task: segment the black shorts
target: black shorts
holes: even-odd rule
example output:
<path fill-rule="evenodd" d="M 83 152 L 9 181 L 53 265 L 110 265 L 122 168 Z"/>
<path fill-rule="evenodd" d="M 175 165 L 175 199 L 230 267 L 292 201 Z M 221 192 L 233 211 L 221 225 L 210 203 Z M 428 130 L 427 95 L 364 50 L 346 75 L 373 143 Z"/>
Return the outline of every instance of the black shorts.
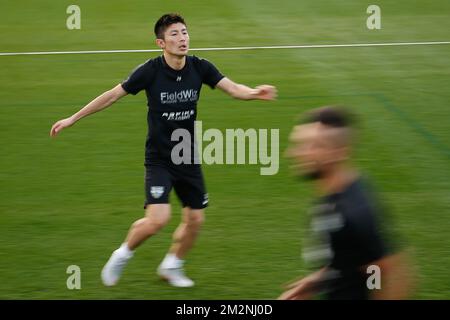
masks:
<path fill-rule="evenodd" d="M 183 207 L 189 207 L 193 209 L 202 209 L 208 206 L 208 197 L 200 165 L 182 165 L 178 166 L 172 165 L 159 165 L 146 165 L 145 178 L 145 189 L 146 199 L 144 209 L 149 204 L 164 204 L 169 203 L 169 195 L 173 187 Z"/>

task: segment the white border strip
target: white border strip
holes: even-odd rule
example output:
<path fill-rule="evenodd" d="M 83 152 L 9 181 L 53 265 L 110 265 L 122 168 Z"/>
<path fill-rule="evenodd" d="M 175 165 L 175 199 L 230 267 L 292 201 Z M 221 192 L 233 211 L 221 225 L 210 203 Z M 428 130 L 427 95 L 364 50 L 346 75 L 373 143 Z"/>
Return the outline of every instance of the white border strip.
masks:
<path fill-rule="evenodd" d="M 318 48 L 330 48 L 353 47 L 370 47 L 393 46 L 406 46 L 429 45 L 446 45 L 450 44 L 450 41 L 439 41 L 437 42 L 405 42 L 383 43 L 336 44 L 310 45 L 299 45 L 277 46 L 258 46 L 238 47 L 208 48 L 197 48 L 189 49 L 189 51 L 219 51 L 242 50 L 276 49 L 295 49 Z M 9 56 L 32 55 L 52 55 L 75 54 L 99 54 L 122 53 L 132 53 L 155 52 L 161 52 L 161 49 L 151 49 L 145 50 L 99 50 L 77 51 L 65 51 L 31 52 L 0 52 L 0 56 Z"/>

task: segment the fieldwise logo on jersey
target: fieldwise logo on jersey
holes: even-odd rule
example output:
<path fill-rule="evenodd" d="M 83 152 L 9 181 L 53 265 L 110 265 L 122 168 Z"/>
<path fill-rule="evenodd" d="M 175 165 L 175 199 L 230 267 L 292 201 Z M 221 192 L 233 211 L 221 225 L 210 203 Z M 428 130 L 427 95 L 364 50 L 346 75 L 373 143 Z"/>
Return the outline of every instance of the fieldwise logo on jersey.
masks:
<path fill-rule="evenodd" d="M 185 90 L 174 92 L 161 92 L 160 95 L 161 103 L 164 104 L 170 104 L 187 102 L 196 101 L 198 100 L 198 91 L 193 89 L 187 89 L 189 90 Z"/>

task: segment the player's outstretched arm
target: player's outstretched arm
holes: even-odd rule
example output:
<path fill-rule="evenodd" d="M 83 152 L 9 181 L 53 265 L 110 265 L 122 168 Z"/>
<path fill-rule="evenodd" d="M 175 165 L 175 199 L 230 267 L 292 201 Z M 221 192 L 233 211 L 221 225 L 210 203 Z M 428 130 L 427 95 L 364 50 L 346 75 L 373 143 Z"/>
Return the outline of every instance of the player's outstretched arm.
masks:
<path fill-rule="evenodd" d="M 217 83 L 216 87 L 217 87 L 232 97 L 236 99 L 245 100 L 275 100 L 277 96 L 277 91 L 275 87 L 270 85 L 261 85 L 254 88 L 249 87 L 241 84 L 237 84 L 228 78 L 225 77 Z"/>
<path fill-rule="evenodd" d="M 102 110 L 106 108 L 127 94 L 127 92 L 122 88 L 121 83 L 110 90 L 105 92 L 93 100 L 75 114 L 68 118 L 63 119 L 56 122 L 52 127 L 50 131 L 50 136 L 55 137 L 60 131 L 73 125 L 79 120 L 84 117 Z"/>

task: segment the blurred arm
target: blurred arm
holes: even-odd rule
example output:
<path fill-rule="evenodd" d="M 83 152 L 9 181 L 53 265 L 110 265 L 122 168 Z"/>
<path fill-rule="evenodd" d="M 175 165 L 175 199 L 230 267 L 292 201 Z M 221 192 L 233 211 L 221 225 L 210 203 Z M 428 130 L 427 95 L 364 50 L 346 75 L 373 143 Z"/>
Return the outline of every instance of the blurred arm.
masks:
<path fill-rule="evenodd" d="M 318 292 L 324 274 L 328 269 L 325 267 L 299 280 L 295 281 L 285 287 L 287 289 L 277 300 L 301 300 L 312 299 L 314 295 Z"/>
<path fill-rule="evenodd" d="M 232 97 L 236 99 L 245 100 L 252 100 L 256 99 L 261 100 L 275 100 L 277 94 L 276 87 L 269 85 L 262 85 L 255 88 L 251 88 L 242 84 L 238 84 L 229 79 L 225 77 L 217 83 L 216 87 L 220 88 L 223 91 Z"/>
<path fill-rule="evenodd" d="M 84 117 L 102 110 L 106 108 L 124 96 L 128 94 L 122 87 L 120 84 L 109 90 L 97 97 L 76 113 L 70 117 L 59 121 L 54 124 L 51 129 L 50 134 L 53 137 L 57 135 L 63 129 L 71 126 Z"/>

